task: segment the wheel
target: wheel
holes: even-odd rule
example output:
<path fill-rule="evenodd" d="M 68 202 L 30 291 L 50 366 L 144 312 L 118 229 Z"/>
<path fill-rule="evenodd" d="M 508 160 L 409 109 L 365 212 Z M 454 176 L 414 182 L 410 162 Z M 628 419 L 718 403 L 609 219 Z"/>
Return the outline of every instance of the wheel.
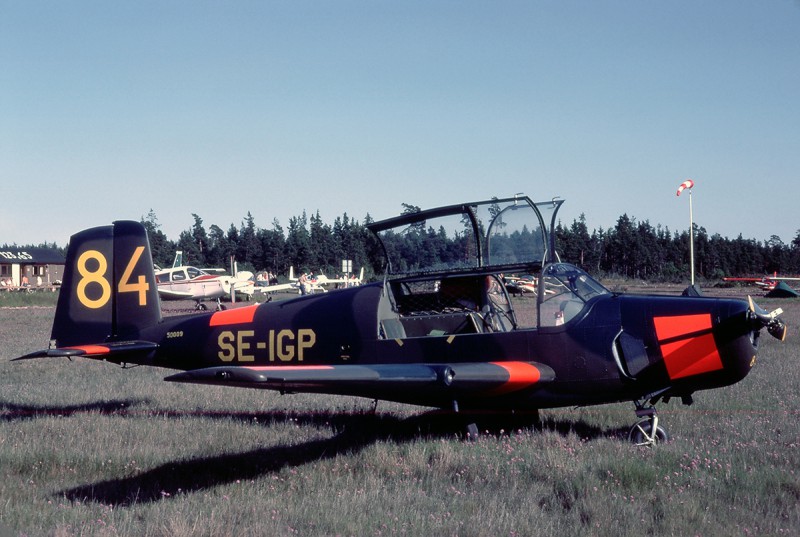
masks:
<path fill-rule="evenodd" d="M 629 435 L 629 440 L 636 445 L 654 445 L 660 443 L 669 441 L 669 436 L 667 432 L 662 426 L 658 425 L 654 436 L 652 433 L 652 421 L 649 417 L 636 423 L 631 429 Z"/>
<path fill-rule="evenodd" d="M 207 310 L 207 306 L 203 303 L 199 303 L 196 305 L 196 309 L 202 311 L 203 311 Z"/>
<path fill-rule="evenodd" d="M 476 441 L 479 437 L 479 429 L 475 423 L 469 423 L 466 428 L 467 432 L 466 439 L 468 441 Z"/>

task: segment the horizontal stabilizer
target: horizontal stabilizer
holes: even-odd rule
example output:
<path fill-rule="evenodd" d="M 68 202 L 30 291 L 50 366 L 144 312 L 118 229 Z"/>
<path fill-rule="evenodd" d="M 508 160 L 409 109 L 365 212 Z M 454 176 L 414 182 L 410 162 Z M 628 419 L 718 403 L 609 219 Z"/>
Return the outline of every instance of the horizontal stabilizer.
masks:
<path fill-rule="evenodd" d="M 155 350 L 159 346 L 155 343 L 146 341 L 122 341 L 118 342 L 109 342 L 49 349 L 34 352 L 13 360 L 20 360 L 37 358 L 66 357 L 82 356 L 86 357 L 107 359 L 111 361 L 126 361 L 122 358 L 134 355 L 147 354 Z"/>
<path fill-rule="evenodd" d="M 788 285 L 783 281 L 779 281 L 775 288 L 766 294 L 765 296 L 769 298 L 795 298 L 800 297 L 800 293 L 799 293 Z"/>

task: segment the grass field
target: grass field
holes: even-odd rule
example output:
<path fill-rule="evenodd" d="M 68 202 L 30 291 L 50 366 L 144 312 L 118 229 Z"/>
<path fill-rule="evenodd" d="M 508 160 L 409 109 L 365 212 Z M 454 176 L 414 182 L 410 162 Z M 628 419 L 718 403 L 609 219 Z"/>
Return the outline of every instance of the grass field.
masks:
<path fill-rule="evenodd" d="M 759 299 L 764 308 L 783 307 L 792 332 L 783 344 L 763 334 L 758 365 L 744 381 L 730 388 L 698 393 L 691 408 L 674 402 L 659 406 L 659 415 L 673 439 L 652 449 L 634 447 L 624 438 L 635 419 L 632 403 L 542 412 L 542 426 L 491 432 L 472 444 L 459 439 L 460 429 L 424 408 L 382 403 L 373 415 L 371 401 L 344 397 L 299 395 L 164 383 L 167 371 L 144 367 L 129 369 L 86 359 L 13 362 L 9 359 L 47 346 L 53 306 L 0 308 L 0 534 L 81 536 L 420 535 L 774 535 L 800 535 L 800 335 L 800 302 Z"/>

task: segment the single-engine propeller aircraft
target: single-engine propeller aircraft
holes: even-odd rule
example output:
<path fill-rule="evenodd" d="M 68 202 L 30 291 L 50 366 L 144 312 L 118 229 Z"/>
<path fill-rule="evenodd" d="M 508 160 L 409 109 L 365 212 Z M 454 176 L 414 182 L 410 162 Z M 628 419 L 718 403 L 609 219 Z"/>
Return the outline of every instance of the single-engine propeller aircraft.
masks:
<path fill-rule="evenodd" d="M 744 282 L 749 284 L 753 284 L 766 291 L 773 291 L 780 282 L 793 282 L 800 281 L 800 277 L 787 277 L 779 276 L 774 272 L 772 276 L 752 277 L 723 277 L 723 281 L 730 282 Z"/>
<path fill-rule="evenodd" d="M 520 411 L 632 401 L 641 420 L 631 429 L 630 438 L 639 444 L 652 444 L 667 438 L 654 409 L 658 402 L 676 398 L 689 405 L 695 392 L 733 384 L 743 379 L 754 366 L 761 328 L 782 339 L 788 330 L 776 311 L 769 314 L 750 301 L 706 297 L 628 296 L 610 292 L 581 269 L 557 259 L 553 229 L 562 200 L 536 204 L 527 197 L 518 196 L 424 210 L 369 224 L 388 255 L 384 280 L 326 293 L 221 311 L 161 318 L 147 235 L 141 223 L 124 221 L 79 232 L 71 240 L 49 348 L 19 358 L 84 356 L 118 363 L 156 366 L 180 370 L 165 380 L 177 382 L 357 396 L 448 409 L 469 415 L 485 411 Z M 427 265 L 403 257 L 407 240 L 432 235 L 453 237 L 437 256 L 415 256 L 433 261 Z M 537 274 L 541 292 L 512 300 L 502 283 L 502 274 Z M 474 423 L 469 424 L 470 435 L 478 431 Z"/>
<path fill-rule="evenodd" d="M 253 282 L 248 280 L 252 273 L 246 273 L 243 277 L 226 275 L 224 269 L 218 268 L 200 268 L 183 265 L 183 252 L 179 250 L 176 254 L 172 267 L 165 269 L 156 268 L 155 277 L 159 296 L 163 300 L 195 300 L 197 310 L 207 310 L 204 301 L 215 301 L 217 310 L 226 309 L 220 299 L 234 291 L 252 295 Z"/>
<path fill-rule="evenodd" d="M 226 283 L 223 276 L 209 274 L 198 268 L 191 266 L 180 266 L 161 270 L 155 273 L 157 292 L 162 300 L 195 300 L 197 309 L 202 310 L 208 309 L 203 301 L 216 301 L 218 309 L 225 309 L 220 300 L 226 293 Z"/>
<path fill-rule="evenodd" d="M 325 275 L 321 273 L 309 276 L 305 283 L 308 293 L 323 292 L 328 292 L 327 286 L 333 286 L 338 289 L 340 286 L 347 287 L 361 285 L 364 278 L 364 269 L 362 266 L 359 276 L 352 275 L 352 277 L 343 277 L 329 278 Z M 294 267 L 290 265 L 289 279 L 292 283 L 293 287 L 299 290 L 300 286 L 300 278 L 294 276 Z"/>

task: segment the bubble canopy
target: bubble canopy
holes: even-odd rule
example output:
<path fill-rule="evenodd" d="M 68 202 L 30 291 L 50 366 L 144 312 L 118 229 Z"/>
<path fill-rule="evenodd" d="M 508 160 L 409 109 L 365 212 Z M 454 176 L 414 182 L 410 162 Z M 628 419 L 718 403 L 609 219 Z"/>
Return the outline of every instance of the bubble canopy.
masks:
<path fill-rule="evenodd" d="M 411 206 L 400 216 L 373 223 L 367 226 L 379 239 L 385 251 L 387 263 L 386 272 L 391 275 L 405 275 L 425 273 L 484 270 L 488 271 L 507 270 L 539 270 L 545 263 L 557 260 L 554 247 L 554 228 L 557 212 L 564 200 L 556 199 L 545 202 L 533 202 L 527 195 L 503 199 L 495 198 L 484 201 L 465 203 L 425 210 L 417 210 Z"/>

